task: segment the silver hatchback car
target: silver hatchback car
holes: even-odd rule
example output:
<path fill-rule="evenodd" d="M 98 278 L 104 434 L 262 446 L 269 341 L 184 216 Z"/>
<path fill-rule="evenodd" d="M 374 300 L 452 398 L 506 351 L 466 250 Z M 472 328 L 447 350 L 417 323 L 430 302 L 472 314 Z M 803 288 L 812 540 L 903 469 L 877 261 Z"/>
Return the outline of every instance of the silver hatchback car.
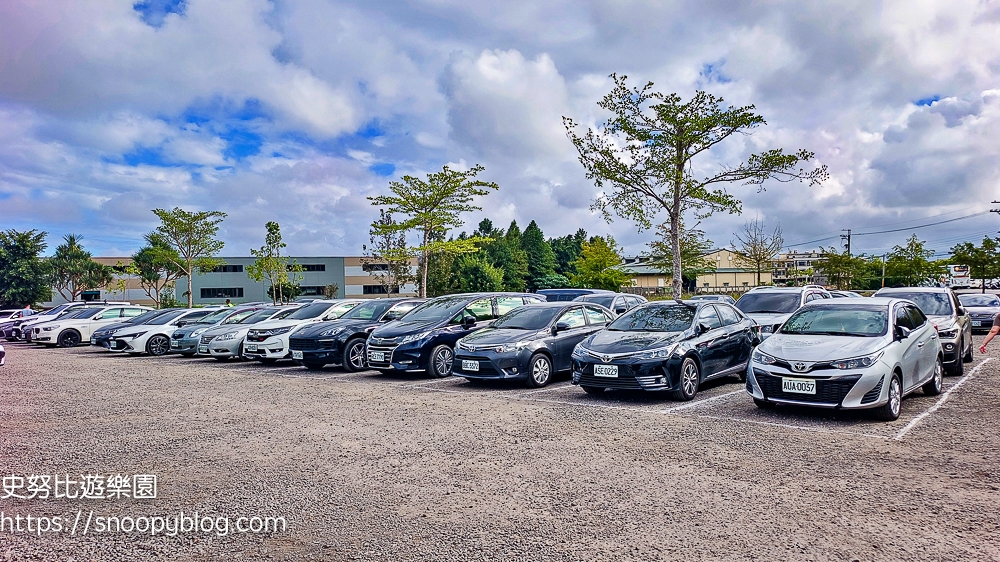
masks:
<path fill-rule="evenodd" d="M 871 298 L 842 298 L 808 303 L 789 317 L 779 330 L 755 349 L 748 367 L 746 388 L 759 408 L 773 408 L 776 404 L 799 405 L 836 409 L 873 409 L 878 418 L 890 421 L 898 418 L 903 396 L 920 389 L 928 395 L 940 394 L 943 378 L 943 356 L 937 330 L 912 301 L 875 297 Z"/>

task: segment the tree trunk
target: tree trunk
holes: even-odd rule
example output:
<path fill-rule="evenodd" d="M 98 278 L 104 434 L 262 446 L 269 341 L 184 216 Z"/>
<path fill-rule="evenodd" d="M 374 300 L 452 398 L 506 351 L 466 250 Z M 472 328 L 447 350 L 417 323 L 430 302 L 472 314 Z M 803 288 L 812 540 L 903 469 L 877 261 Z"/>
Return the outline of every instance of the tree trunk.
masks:
<path fill-rule="evenodd" d="M 187 308 L 193 308 L 193 281 L 192 283 L 193 267 L 189 264 L 187 271 Z"/>
<path fill-rule="evenodd" d="M 680 185 L 674 187 L 674 197 L 673 206 L 669 213 L 671 225 L 670 227 L 672 258 L 673 269 L 672 290 L 674 299 L 681 299 L 683 286 L 680 241 Z"/>
<path fill-rule="evenodd" d="M 423 236 L 423 248 L 421 261 L 422 279 L 419 296 L 422 298 L 426 298 L 427 294 L 428 270 L 429 265 L 428 261 L 429 254 L 427 250 L 427 246 L 429 242 L 430 231 L 425 228 Z"/>

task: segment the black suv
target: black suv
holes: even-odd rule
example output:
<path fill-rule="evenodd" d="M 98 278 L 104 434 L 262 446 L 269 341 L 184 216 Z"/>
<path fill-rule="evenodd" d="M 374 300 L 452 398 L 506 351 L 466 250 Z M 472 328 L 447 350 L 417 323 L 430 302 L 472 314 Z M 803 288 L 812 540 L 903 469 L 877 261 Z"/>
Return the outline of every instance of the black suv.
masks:
<path fill-rule="evenodd" d="M 338 319 L 308 325 L 296 331 L 289 339 L 289 347 L 293 361 L 312 370 L 322 369 L 326 364 L 340 364 L 347 370 L 353 372 L 365 369 L 364 352 L 365 342 L 370 332 L 383 323 L 398 319 L 427 299 L 398 298 L 372 300 L 356 306 Z"/>
<path fill-rule="evenodd" d="M 376 328 L 367 341 L 365 357 L 369 367 L 385 372 L 416 371 L 425 371 L 437 377 L 451 376 L 456 341 L 504 314 L 525 304 L 544 302 L 543 296 L 527 293 L 468 293 L 443 296 L 432 299 L 415 308 L 402 319 Z"/>

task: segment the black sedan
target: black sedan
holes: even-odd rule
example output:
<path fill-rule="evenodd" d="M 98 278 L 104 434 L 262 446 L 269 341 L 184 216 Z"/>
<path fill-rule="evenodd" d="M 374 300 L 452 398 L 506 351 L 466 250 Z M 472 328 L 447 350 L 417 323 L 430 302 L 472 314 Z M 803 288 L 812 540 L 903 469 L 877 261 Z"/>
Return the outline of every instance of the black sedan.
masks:
<path fill-rule="evenodd" d="M 677 400 L 691 400 L 705 380 L 734 375 L 744 379 L 746 367 L 756 340 L 755 323 L 729 304 L 698 301 L 671 301 L 647 304 L 622 315 L 605 329 L 582 341 L 573 352 L 573 384 L 580 385 L 588 394 L 598 394 L 609 388 L 668 392 Z"/>
<path fill-rule="evenodd" d="M 312 370 L 318 370 L 329 364 L 340 364 L 348 371 L 355 372 L 365 369 L 364 347 L 369 333 L 383 323 L 398 319 L 426 300 L 409 298 L 393 298 L 372 300 L 356 306 L 338 319 L 308 325 L 294 332 L 289 339 L 289 347 L 293 361 Z"/>
<path fill-rule="evenodd" d="M 556 372 L 569 370 L 571 366 L 571 355 L 574 348 L 580 341 L 605 327 L 614 317 L 613 313 L 601 305 L 559 301 L 526 305 L 510 312 L 493 322 L 489 327 L 462 338 L 456 345 L 453 374 L 470 380 L 497 379 L 524 379 L 529 387 L 541 387 L 548 384 Z"/>

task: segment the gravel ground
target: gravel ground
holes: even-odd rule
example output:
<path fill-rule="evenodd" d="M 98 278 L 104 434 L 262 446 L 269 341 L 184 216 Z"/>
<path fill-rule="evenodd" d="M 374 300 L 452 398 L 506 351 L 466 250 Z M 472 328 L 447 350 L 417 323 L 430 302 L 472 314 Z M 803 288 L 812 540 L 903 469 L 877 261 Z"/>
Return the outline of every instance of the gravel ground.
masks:
<path fill-rule="evenodd" d="M 997 434 L 1000 360 L 977 356 L 971 376 L 946 379 L 946 389 L 961 383 L 936 410 L 940 397 L 913 396 L 905 401 L 901 419 L 887 424 L 859 415 L 788 409 L 760 413 L 735 382 L 714 383 L 686 405 L 640 394 L 610 392 L 594 398 L 563 381 L 539 392 L 512 385 L 473 386 L 463 381 L 298 368 L 178 358 L 123 357 L 88 348 L 61 350 L 9 344 L 7 366 L 0 368 L 0 475 L 146 473 L 159 476 L 157 500 L 2 499 L 3 515 L 67 516 L 63 533 L 0 533 L 2 560 L 685 560 L 1000 560 L 1000 475 Z M 268 534 L 181 533 L 174 537 L 136 533 L 72 535 L 68 529 L 79 509 L 83 517 L 176 515 L 284 516 L 287 530 Z"/>

